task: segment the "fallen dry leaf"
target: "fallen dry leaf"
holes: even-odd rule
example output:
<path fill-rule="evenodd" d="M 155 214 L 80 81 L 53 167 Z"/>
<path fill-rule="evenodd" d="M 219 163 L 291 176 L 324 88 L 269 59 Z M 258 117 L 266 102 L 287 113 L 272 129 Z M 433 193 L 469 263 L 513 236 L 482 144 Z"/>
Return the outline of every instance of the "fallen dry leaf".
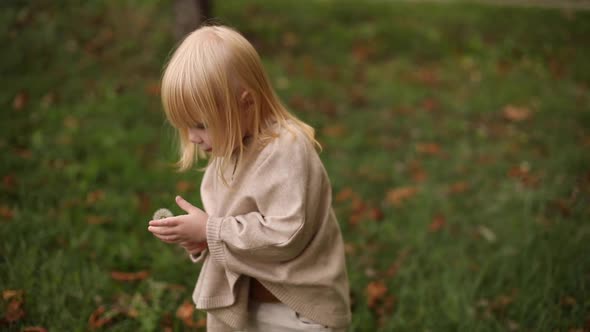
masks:
<path fill-rule="evenodd" d="M 145 91 L 148 95 L 157 97 L 159 96 L 161 91 L 161 87 L 159 82 L 150 82 L 152 83 L 148 83 L 145 88 Z"/>
<path fill-rule="evenodd" d="M 383 220 L 384 216 L 384 214 L 382 210 L 380 208 L 376 207 L 373 207 L 369 209 L 369 216 L 372 220 L 379 221 Z"/>
<path fill-rule="evenodd" d="M 28 102 L 28 93 L 25 91 L 20 91 L 14 98 L 12 103 L 13 109 L 17 110 L 18 111 L 22 110 L 26 105 Z"/>
<path fill-rule="evenodd" d="M 104 200 L 105 194 L 103 190 L 94 190 L 96 191 L 89 192 L 86 197 L 86 204 L 91 205 L 95 204 L 100 201 Z"/>
<path fill-rule="evenodd" d="M 150 197 L 147 193 L 143 192 L 137 192 L 136 195 L 138 202 L 138 207 L 139 211 L 143 214 L 145 214 L 152 210 L 152 206 Z"/>
<path fill-rule="evenodd" d="M 422 101 L 421 105 L 426 111 L 431 112 L 436 111 L 439 107 L 439 102 L 432 98 L 427 98 Z"/>
<path fill-rule="evenodd" d="M 7 206 L 3 205 L 1 206 L 0 207 L 0 217 L 1 217 L 6 220 L 12 220 L 14 216 L 14 213 L 12 209 Z"/>
<path fill-rule="evenodd" d="M 523 107 L 518 107 L 511 105 L 506 105 L 503 110 L 503 114 L 506 119 L 510 121 L 516 122 L 520 122 L 526 120 L 530 118 L 532 113 L 529 108 Z"/>
<path fill-rule="evenodd" d="M 328 137 L 335 138 L 339 138 L 343 137 L 346 132 L 346 127 L 340 124 L 333 124 L 335 125 L 330 125 L 323 128 L 323 134 Z"/>
<path fill-rule="evenodd" d="M 366 288 L 367 304 L 369 308 L 374 308 L 377 304 L 386 294 L 388 290 L 384 282 L 380 281 L 373 281 L 368 284 Z"/>
<path fill-rule="evenodd" d="M 57 96 L 55 92 L 51 91 L 50 91 L 43 96 L 40 102 L 42 108 L 48 108 L 54 105 L 57 100 Z"/>
<path fill-rule="evenodd" d="M 111 276 L 114 280 L 121 281 L 135 281 L 142 280 L 148 277 L 149 275 L 149 271 L 141 270 L 143 271 L 133 272 L 129 272 L 113 271 L 111 272 Z"/>
<path fill-rule="evenodd" d="M 461 181 L 451 184 L 448 190 L 448 193 L 452 194 L 456 194 L 465 192 L 469 189 L 469 185 L 467 182 L 463 181 Z"/>
<path fill-rule="evenodd" d="M 100 225 L 108 223 L 112 220 L 111 219 L 107 217 L 103 216 L 92 215 L 88 215 L 86 218 L 86 222 L 91 225 Z"/>
<path fill-rule="evenodd" d="M 428 228 L 430 232 L 437 232 L 441 230 L 446 225 L 446 221 L 444 217 L 441 215 L 436 215 L 431 223 Z"/>
<path fill-rule="evenodd" d="M 401 188 L 396 188 L 388 191 L 386 195 L 386 201 L 390 204 L 397 206 L 401 205 L 402 202 L 414 196 L 419 190 L 415 187 L 399 187 Z"/>
<path fill-rule="evenodd" d="M 22 290 L 14 290 L 8 289 L 2 291 L 2 297 L 4 301 L 6 301 L 12 298 L 16 298 L 22 300 L 24 293 L 24 291 Z"/>
<path fill-rule="evenodd" d="M 352 188 L 348 187 L 345 187 L 336 194 L 335 201 L 338 202 L 343 202 L 348 200 L 352 198 L 355 194 Z"/>
<path fill-rule="evenodd" d="M 25 317 L 25 312 L 23 308 L 24 299 L 21 292 L 20 295 L 16 296 L 10 298 L 10 302 L 8 304 L 5 309 L 5 314 L 3 320 L 8 323 L 13 323 L 19 321 Z"/>
<path fill-rule="evenodd" d="M 187 320 L 192 320 L 192 317 L 195 309 L 194 305 L 190 302 L 188 301 L 184 301 L 178 308 L 176 312 L 176 317 L 184 321 Z"/>
<path fill-rule="evenodd" d="M 420 153 L 431 155 L 439 155 L 441 152 L 441 146 L 436 143 L 419 143 L 417 144 L 416 145 L 416 151 Z"/>
<path fill-rule="evenodd" d="M 88 324 L 91 330 L 97 329 L 102 327 L 111 322 L 113 318 L 113 317 L 106 316 L 108 317 L 102 317 L 106 310 L 104 306 L 99 306 L 90 316 L 88 322 Z"/>
<path fill-rule="evenodd" d="M 4 187 L 8 189 L 14 189 L 16 186 L 17 181 L 16 180 L 15 176 L 11 174 L 9 174 L 4 176 L 2 182 Z"/>
<path fill-rule="evenodd" d="M 288 31 L 283 34 L 282 39 L 282 43 L 285 48 L 289 49 L 295 47 L 299 42 L 299 37 L 293 32 Z"/>
<path fill-rule="evenodd" d="M 418 70 L 419 71 L 414 72 L 412 79 L 416 82 L 424 85 L 431 86 L 435 86 L 439 84 L 440 82 L 439 76 L 437 70 L 434 68 L 429 68 L 423 67 Z"/>
<path fill-rule="evenodd" d="M 188 301 L 184 301 L 179 307 L 176 312 L 176 317 L 183 321 L 186 326 L 192 328 L 199 328 L 206 327 L 206 319 L 201 319 L 195 322 L 193 319 L 193 314 L 195 310 L 194 304 Z"/>
<path fill-rule="evenodd" d="M 22 331 L 23 332 L 47 332 L 48 330 L 46 328 L 37 326 L 30 326 L 28 327 L 24 327 Z"/>
<path fill-rule="evenodd" d="M 193 190 L 194 186 L 192 183 L 187 181 L 181 180 L 176 183 L 176 189 L 178 193 L 186 193 L 192 190 Z"/>

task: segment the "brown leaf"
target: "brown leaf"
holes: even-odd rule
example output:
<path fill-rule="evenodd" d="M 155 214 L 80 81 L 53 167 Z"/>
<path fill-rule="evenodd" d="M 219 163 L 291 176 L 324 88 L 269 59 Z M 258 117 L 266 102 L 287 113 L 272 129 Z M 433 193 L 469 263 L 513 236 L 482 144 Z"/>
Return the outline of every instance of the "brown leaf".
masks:
<path fill-rule="evenodd" d="M 57 99 L 56 93 L 52 91 L 50 91 L 42 97 L 41 102 L 40 102 L 42 107 L 44 108 L 48 108 L 54 105 Z"/>
<path fill-rule="evenodd" d="M 24 327 L 22 331 L 23 332 L 47 332 L 48 330 L 46 328 L 38 326 L 30 326 L 28 327 Z"/>
<path fill-rule="evenodd" d="M 13 298 L 20 299 L 18 300 L 22 301 L 24 293 L 24 291 L 22 290 L 15 290 L 7 289 L 2 291 L 2 297 L 4 301 L 6 301 Z"/>
<path fill-rule="evenodd" d="M 575 307 L 577 304 L 577 302 L 575 298 L 571 296 L 563 296 L 560 300 L 560 305 L 564 307 Z"/>
<path fill-rule="evenodd" d="M 299 39 L 297 35 L 293 32 L 287 31 L 289 32 L 285 32 L 282 36 L 282 43 L 285 48 L 290 49 L 294 47 L 299 43 Z"/>
<path fill-rule="evenodd" d="M 159 82 L 150 82 L 152 83 L 148 83 L 145 88 L 145 91 L 148 95 L 156 97 L 160 96 L 161 90 L 161 86 Z"/>
<path fill-rule="evenodd" d="M 91 225 L 100 225 L 108 223 L 112 220 L 111 219 L 107 217 L 103 216 L 92 215 L 88 215 L 86 218 L 86 222 Z"/>
<path fill-rule="evenodd" d="M 439 104 L 438 101 L 433 98 L 427 98 L 422 101 L 421 105 L 426 111 L 431 112 L 435 111 L 439 108 Z"/>
<path fill-rule="evenodd" d="M 426 180 L 428 176 L 424 169 L 423 170 L 422 164 L 418 161 L 413 161 L 409 162 L 409 166 L 412 179 L 417 183 L 418 183 L 422 182 Z"/>
<path fill-rule="evenodd" d="M 436 69 L 423 67 L 413 74 L 413 81 L 414 81 L 427 86 L 435 86 L 439 84 L 440 82 L 439 76 Z"/>
<path fill-rule="evenodd" d="M 384 282 L 380 281 L 373 281 L 368 284 L 366 288 L 367 304 L 369 308 L 375 308 L 377 304 L 386 294 L 388 290 Z"/>
<path fill-rule="evenodd" d="M 137 193 L 137 197 L 139 206 L 139 211 L 143 214 L 147 213 L 152 210 L 152 207 L 150 197 L 147 193 L 142 192 L 138 192 L 140 193 Z"/>
<path fill-rule="evenodd" d="M 377 207 L 373 207 L 369 209 L 369 216 L 372 220 L 379 221 L 383 220 L 384 216 L 384 214 L 382 210 Z"/>
<path fill-rule="evenodd" d="M 441 146 L 436 143 L 418 143 L 417 145 L 416 143 L 416 148 L 417 152 L 430 155 L 439 155 L 441 152 Z"/>
<path fill-rule="evenodd" d="M 335 201 L 338 202 L 343 202 L 348 200 L 352 198 L 355 194 L 351 187 L 345 187 L 336 194 Z"/>
<path fill-rule="evenodd" d="M 16 155 L 23 159 L 31 159 L 33 155 L 31 150 L 27 149 L 17 149 L 14 151 Z"/>
<path fill-rule="evenodd" d="M 340 138 L 344 136 L 346 132 L 346 127 L 340 124 L 333 124 L 323 128 L 323 134 L 328 137 L 335 138 Z"/>
<path fill-rule="evenodd" d="M 461 181 L 451 184 L 448 190 L 448 193 L 455 194 L 466 192 L 469 188 L 469 184 L 467 182 L 463 181 Z"/>
<path fill-rule="evenodd" d="M 510 121 L 516 122 L 520 122 L 529 119 L 531 116 L 531 110 L 525 107 L 518 107 L 511 105 L 506 105 L 503 110 L 503 114 L 506 119 Z"/>
<path fill-rule="evenodd" d="M 186 193 L 192 190 L 193 190 L 194 186 L 192 183 L 187 181 L 181 180 L 176 183 L 176 189 L 178 193 Z"/>
<path fill-rule="evenodd" d="M 401 203 L 414 196 L 415 196 L 418 191 L 417 187 L 413 187 L 407 186 L 409 187 L 402 187 L 393 189 L 388 191 L 386 197 L 386 201 L 390 204 L 397 206 L 401 205 Z"/>
<path fill-rule="evenodd" d="M 185 326 L 192 328 L 199 328 L 206 327 L 206 319 L 201 319 L 195 322 L 193 319 L 193 314 L 195 310 L 194 304 L 186 300 L 176 311 L 176 317 L 182 320 Z"/>
<path fill-rule="evenodd" d="M 89 192 L 86 197 L 86 204 L 89 205 L 93 205 L 100 201 L 104 200 L 105 194 L 103 190 L 94 190 L 96 191 Z"/>
<path fill-rule="evenodd" d="M 14 98 L 12 103 L 13 109 L 17 110 L 18 111 L 22 110 L 26 105 L 28 102 L 28 93 L 25 91 L 20 91 Z"/>
<path fill-rule="evenodd" d="M 441 230 L 446 224 L 445 218 L 441 215 L 436 215 L 431 223 L 428 228 L 430 232 L 437 232 Z"/>
<path fill-rule="evenodd" d="M 12 209 L 7 206 L 3 205 L 0 205 L 0 217 L 7 220 L 12 220 L 14 216 L 14 213 Z"/>
<path fill-rule="evenodd" d="M 94 330 L 102 327 L 106 325 L 112 321 L 114 317 L 102 317 L 106 310 L 104 306 L 99 306 L 90 316 L 88 322 L 88 324 L 91 330 Z"/>
<path fill-rule="evenodd" d="M 363 42 L 358 42 L 353 46 L 352 51 L 352 56 L 354 60 L 358 63 L 365 62 L 375 51 L 374 47 L 373 45 L 366 42 L 367 41 L 361 41 Z"/>
<path fill-rule="evenodd" d="M 113 271 L 111 272 L 111 276 L 114 280 L 121 281 L 135 281 L 142 280 L 148 277 L 149 275 L 149 271 L 141 270 L 143 271 L 133 272 L 129 272 Z"/>
<path fill-rule="evenodd" d="M 193 315 L 195 308 L 195 307 L 192 303 L 188 301 L 184 301 L 178 308 L 176 312 L 176 317 L 184 321 L 188 320 L 192 320 Z"/>
<path fill-rule="evenodd" d="M 23 303 L 22 299 L 14 299 L 9 302 L 9 303 L 6 308 L 6 310 L 4 320 L 5 321 L 9 323 L 13 323 L 18 321 L 25 317 L 25 312 L 23 308 Z"/>
<path fill-rule="evenodd" d="M 63 122 L 64 126 L 69 129 L 74 130 L 79 128 L 79 122 L 78 118 L 72 115 L 67 115 L 69 116 L 65 116 Z"/>
<path fill-rule="evenodd" d="M 4 176 L 2 182 L 4 187 L 8 189 L 13 189 L 16 187 L 16 183 L 17 183 L 16 179 L 13 174 L 9 174 Z"/>

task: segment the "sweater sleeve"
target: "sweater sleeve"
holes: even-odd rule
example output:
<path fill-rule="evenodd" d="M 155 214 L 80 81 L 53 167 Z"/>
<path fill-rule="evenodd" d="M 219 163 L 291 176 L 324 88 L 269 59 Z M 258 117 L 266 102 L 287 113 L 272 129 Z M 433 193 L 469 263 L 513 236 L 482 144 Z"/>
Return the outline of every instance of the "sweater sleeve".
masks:
<path fill-rule="evenodd" d="M 306 218 L 306 195 L 311 188 L 310 169 L 310 153 L 316 153 L 306 143 L 294 139 L 291 144 L 284 145 L 274 144 L 269 154 L 254 172 L 254 177 L 249 181 L 258 210 L 243 215 L 222 217 L 210 217 L 207 224 L 207 239 L 211 256 L 229 269 L 238 272 L 244 272 L 239 266 L 248 266 L 288 261 L 299 255 L 307 245 L 314 233 L 312 222 Z"/>

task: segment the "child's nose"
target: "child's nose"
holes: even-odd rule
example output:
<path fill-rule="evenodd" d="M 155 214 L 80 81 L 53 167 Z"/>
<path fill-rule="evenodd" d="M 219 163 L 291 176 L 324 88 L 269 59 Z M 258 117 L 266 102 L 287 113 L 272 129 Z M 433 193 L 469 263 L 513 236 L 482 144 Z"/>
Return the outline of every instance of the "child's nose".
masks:
<path fill-rule="evenodd" d="M 189 131 L 189 141 L 193 142 L 191 143 L 200 144 L 202 142 L 201 137 L 197 134 L 191 131 Z"/>

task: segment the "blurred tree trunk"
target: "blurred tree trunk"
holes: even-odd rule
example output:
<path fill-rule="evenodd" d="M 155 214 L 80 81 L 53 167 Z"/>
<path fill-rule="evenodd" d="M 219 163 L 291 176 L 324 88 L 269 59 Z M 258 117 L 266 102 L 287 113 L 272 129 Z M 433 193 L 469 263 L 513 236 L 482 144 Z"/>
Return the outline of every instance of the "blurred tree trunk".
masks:
<path fill-rule="evenodd" d="M 201 25 L 204 22 L 211 17 L 211 4 L 212 0 L 175 0 L 174 4 L 175 22 L 174 33 L 177 40 L 181 39 L 187 34 L 191 32 Z"/>

